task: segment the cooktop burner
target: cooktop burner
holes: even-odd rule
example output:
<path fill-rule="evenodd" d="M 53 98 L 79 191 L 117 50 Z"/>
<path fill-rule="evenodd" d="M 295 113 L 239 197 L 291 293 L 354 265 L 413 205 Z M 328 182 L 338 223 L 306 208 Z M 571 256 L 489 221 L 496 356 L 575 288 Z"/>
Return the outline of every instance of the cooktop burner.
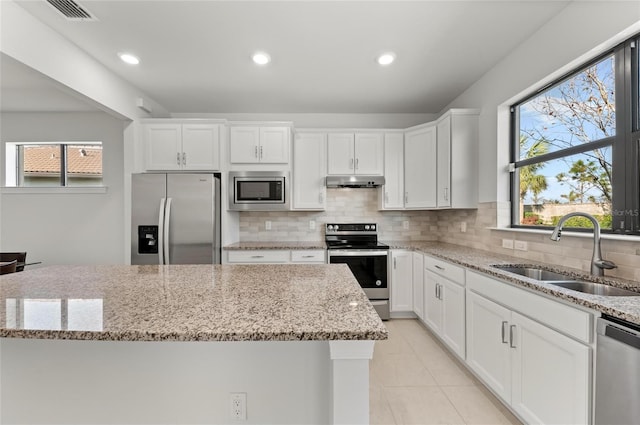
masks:
<path fill-rule="evenodd" d="M 325 229 L 325 241 L 328 249 L 346 249 L 381 250 L 389 249 L 388 245 L 378 242 L 377 237 L 377 229 L 378 227 L 376 223 L 327 223 Z"/>

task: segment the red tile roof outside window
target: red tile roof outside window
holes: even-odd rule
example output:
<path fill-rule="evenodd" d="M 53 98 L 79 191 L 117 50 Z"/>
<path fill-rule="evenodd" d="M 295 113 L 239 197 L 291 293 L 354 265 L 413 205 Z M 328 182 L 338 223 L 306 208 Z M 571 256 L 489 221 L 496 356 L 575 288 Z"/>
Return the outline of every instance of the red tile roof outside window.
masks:
<path fill-rule="evenodd" d="M 67 175 L 71 177 L 98 177 L 102 176 L 102 147 L 95 145 L 67 145 Z M 24 175 L 60 175 L 61 170 L 60 161 L 60 145 L 24 145 Z"/>

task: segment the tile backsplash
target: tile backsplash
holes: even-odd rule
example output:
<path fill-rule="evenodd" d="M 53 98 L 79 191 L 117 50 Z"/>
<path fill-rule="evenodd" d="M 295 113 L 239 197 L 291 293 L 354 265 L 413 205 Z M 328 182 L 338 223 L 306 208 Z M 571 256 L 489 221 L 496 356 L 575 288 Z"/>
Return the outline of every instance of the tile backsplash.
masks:
<path fill-rule="evenodd" d="M 378 211 L 378 189 L 327 189 L 327 207 L 325 211 L 311 212 L 307 211 L 269 212 L 241 212 L 240 217 L 240 241 L 322 241 L 324 237 L 324 224 L 330 222 L 378 222 L 380 240 L 412 240 L 445 242 L 517 257 L 523 261 L 532 260 L 571 267 L 589 272 L 592 249 L 592 237 L 571 237 L 566 234 L 559 243 L 551 241 L 548 234 L 517 232 L 495 229 L 499 224 L 508 220 L 510 206 L 508 202 L 491 202 L 479 204 L 478 209 L 467 210 L 411 211 Z M 616 263 L 619 268 L 605 271 L 607 275 L 640 281 L 640 241 L 636 240 L 623 241 L 602 239 L 603 257 Z M 502 248 L 502 239 L 526 242 L 527 251 Z M 271 230 L 265 230 L 265 221 L 271 221 Z M 314 222 L 316 229 L 310 229 L 310 222 Z"/>
<path fill-rule="evenodd" d="M 311 212 L 307 211 L 265 212 L 241 212 L 240 217 L 240 241 L 324 241 L 324 223 L 372 222 L 377 223 L 379 228 L 379 240 L 438 240 L 438 220 L 437 212 L 421 211 L 378 211 L 378 189 L 368 188 L 361 188 L 355 189 L 346 188 L 342 189 L 327 189 L 326 211 Z M 266 230 L 265 221 L 271 221 L 271 230 Z M 315 229 L 310 228 L 310 221 L 315 222 Z M 405 222 L 409 225 L 409 229 L 404 228 Z"/>

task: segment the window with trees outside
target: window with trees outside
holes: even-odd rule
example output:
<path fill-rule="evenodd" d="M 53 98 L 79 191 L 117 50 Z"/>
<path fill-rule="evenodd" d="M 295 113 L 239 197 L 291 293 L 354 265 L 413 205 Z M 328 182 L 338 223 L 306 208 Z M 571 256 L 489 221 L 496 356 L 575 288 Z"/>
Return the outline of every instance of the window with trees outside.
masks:
<path fill-rule="evenodd" d="M 6 143 L 7 168 L 5 181 L 7 187 L 35 187 L 102 186 L 103 178 L 102 142 L 41 142 L 37 143 Z"/>
<path fill-rule="evenodd" d="M 511 107 L 512 119 L 512 159 L 511 170 L 512 227 L 552 228 L 564 214 L 577 211 L 589 213 L 597 219 L 604 231 L 626 234 L 639 234 L 640 164 L 640 94 L 638 88 L 640 82 L 638 48 L 639 36 L 635 36 L 598 58 Z M 572 217 L 564 226 L 575 230 L 594 227 L 590 221 L 582 217 Z"/>

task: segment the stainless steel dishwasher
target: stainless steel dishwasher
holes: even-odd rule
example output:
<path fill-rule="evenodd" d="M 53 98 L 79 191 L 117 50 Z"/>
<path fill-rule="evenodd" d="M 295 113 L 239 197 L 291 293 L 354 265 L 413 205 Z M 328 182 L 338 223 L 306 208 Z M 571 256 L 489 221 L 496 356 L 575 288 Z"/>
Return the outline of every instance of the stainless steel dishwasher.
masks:
<path fill-rule="evenodd" d="M 597 344 L 596 373 L 595 424 L 620 425 L 640 424 L 640 359 L 640 326 L 607 316 L 597 319 Z"/>

